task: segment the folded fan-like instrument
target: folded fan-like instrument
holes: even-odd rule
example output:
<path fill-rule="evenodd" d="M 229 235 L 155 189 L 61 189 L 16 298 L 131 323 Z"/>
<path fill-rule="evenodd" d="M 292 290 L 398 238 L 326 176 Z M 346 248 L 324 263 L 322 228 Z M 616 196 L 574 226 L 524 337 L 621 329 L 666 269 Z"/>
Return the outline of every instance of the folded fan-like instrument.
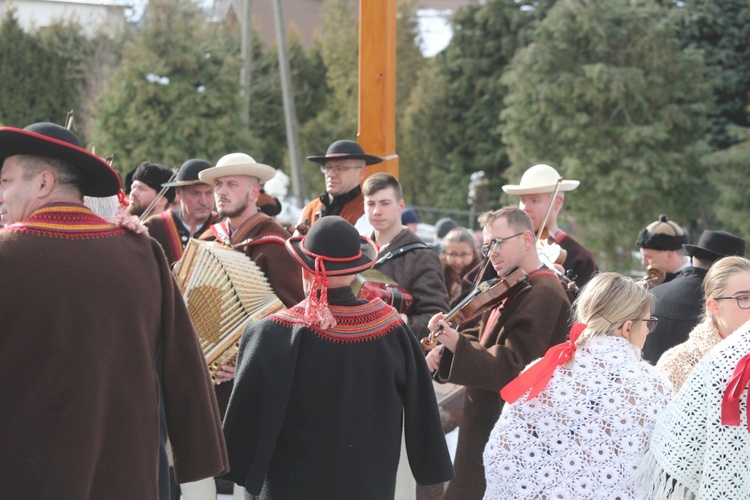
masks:
<path fill-rule="evenodd" d="M 243 330 L 249 322 L 258 320 L 283 309 L 284 305 L 275 294 L 261 269 L 244 253 L 216 242 L 208 242 L 191 239 L 186 247 L 176 279 L 197 333 L 202 350 L 207 362 L 212 381 L 216 382 L 216 372 L 222 365 L 234 363 Z"/>

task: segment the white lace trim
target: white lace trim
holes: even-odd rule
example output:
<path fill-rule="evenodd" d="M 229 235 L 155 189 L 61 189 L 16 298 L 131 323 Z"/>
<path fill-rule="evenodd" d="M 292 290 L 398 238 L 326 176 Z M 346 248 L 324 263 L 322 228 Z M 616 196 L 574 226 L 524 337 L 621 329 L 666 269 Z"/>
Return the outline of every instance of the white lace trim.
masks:
<path fill-rule="evenodd" d="M 671 498 L 750 499 L 750 433 L 747 426 L 747 390 L 743 393 L 740 403 L 741 422 L 739 426 L 721 426 L 721 404 L 724 390 L 740 358 L 750 352 L 750 321 L 735 333 L 717 345 L 698 363 L 678 394 L 659 418 L 656 424 L 649 449 L 638 468 L 636 479 L 650 494 L 650 498 L 666 498 L 673 485 L 675 490 Z"/>
<path fill-rule="evenodd" d="M 571 367 L 558 367 L 545 390 L 529 402 L 524 396 L 512 405 L 506 404 L 501 416 L 492 432 L 484 452 L 484 462 L 487 479 L 486 499 L 531 498 L 599 499 L 645 499 L 647 495 L 633 484 L 631 477 L 638 461 L 645 451 L 657 416 L 665 407 L 673 392 L 670 384 L 649 364 L 640 360 L 631 344 L 619 337 L 596 337 L 579 346 Z"/>
<path fill-rule="evenodd" d="M 721 338 L 710 320 L 706 320 L 697 325 L 690 333 L 688 340 L 666 351 L 660 358 L 656 366 L 658 370 L 670 380 L 676 392 L 679 391 L 697 363 L 716 345 L 720 342 Z"/>

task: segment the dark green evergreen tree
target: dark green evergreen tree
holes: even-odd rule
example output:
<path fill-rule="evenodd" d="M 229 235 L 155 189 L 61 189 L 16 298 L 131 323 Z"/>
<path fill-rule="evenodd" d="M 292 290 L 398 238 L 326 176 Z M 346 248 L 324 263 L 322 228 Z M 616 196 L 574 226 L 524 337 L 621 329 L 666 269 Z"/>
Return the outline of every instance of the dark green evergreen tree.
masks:
<path fill-rule="evenodd" d="M 76 66 L 76 52 L 67 52 L 57 51 L 53 42 L 55 33 L 27 33 L 23 31 L 15 17 L 14 11 L 10 9 L 0 24 L 0 123 L 9 126 L 23 127 L 35 122 L 48 121 L 62 124 L 68 111 L 77 107 L 80 101 L 78 90 L 84 76 Z M 86 45 L 85 37 L 76 35 L 79 42 L 79 48 Z"/>
<path fill-rule="evenodd" d="M 97 104 L 93 131 L 98 153 L 115 155 L 115 166 L 125 173 L 145 160 L 159 162 L 176 168 L 188 158 L 200 157 L 213 161 L 232 151 L 254 151 L 255 137 L 241 124 L 239 112 L 239 60 L 234 54 L 221 26 L 209 24 L 197 4 L 180 0 L 166 0 L 149 3 L 145 14 L 142 31 L 124 48 L 122 62 L 113 73 L 108 88 Z"/>
<path fill-rule="evenodd" d="M 566 205 L 578 217 L 584 244 L 596 251 L 600 269 L 629 268 L 637 232 L 662 212 L 693 228 L 705 202 L 706 175 L 700 161 L 706 149 L 702 139 L 711 98 L 700 53 L 693 49 L 681 50 L 674 24 L 667 19 L 665 9 L 653 3 L 618 0 L 572 0 L 556 4 L 534 34 L 534 42 L 518 53 L 502 79 L 509 89 L 502 115 L 502 131 L 512 164 L 506 178 L 516 180 L 534 163 L 548 163 L 558 168 L 566 178 L 581 179 L 581 186 L 566 199 Z"/>
<path fill-rule="evenodd" d="M 483 5 L 468 6 L 459 10 L 452 21 L 454 34 L 449 46 L 435 57 L 434 68 L 426 69 L 418 81 L 419 90 L 412 93 L 414 101 L 409 103 L 409 127 L 404 132 L 405 154 L 415 163 L 420 160 L 419 172 L 424 172 L 422 188 L 416 197 L 420 204 L 468 210 L 467 194 L 471 173 L 483 170 L 491 184 L 491 192 L 498 193 L 502 180 L 502 174 L 509 164 L 499 124 L 499 115 L 503 108 L 503 99 L 507 91 L 501 77 L 506 67 L 518 49 L 528 43 L 531 30 L 546 14 L 554 0 L 529 1 L 523 0 L 489 0 Z"/>
<path fill-rule="evenodd" d="M 683 46 L 696 48 L 702 51 L 708 76 L 712 82 L 714 102 L 709 111 L 707 141 L 713 150 L 725 149 L 735 143 L 737 138 L 726 129 L 731 126 L 748 127 L 750 123 L 745 111 L 750 101 L 750 6 L 746 0 L 687 0 L 679 7 L 672 10 L 679 28 L 677 32 Z"/>

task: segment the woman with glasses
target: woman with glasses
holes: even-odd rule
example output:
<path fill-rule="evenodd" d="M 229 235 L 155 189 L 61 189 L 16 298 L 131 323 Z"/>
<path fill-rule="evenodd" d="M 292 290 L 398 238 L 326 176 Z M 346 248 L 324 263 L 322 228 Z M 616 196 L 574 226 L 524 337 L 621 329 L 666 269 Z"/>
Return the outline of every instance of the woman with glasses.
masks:
<path fill-rule="evenodd" d="M 485 499 L 524 498 L 646 498 L 630 478 L 646 450 L 657 415 L 665 408 L 673 392 L 669 383 L 650 365 L 641 359 L 640 351 L 648 333 L 655 328 L 657 320 L 651 317 L 654 296 L 631 279 L 615 273 L 604 273 L 595 276 L 582 290 L 573 307 L 576 320 L 567 342 L 551 348 L 543 358 L 529 365 L 524 372 L 501 390 L 500 395 L 507 403 L 489 438 L 484 454 L 487 487 Z"/>
<path fill-rule="evenodd" d="M 449 302 L 452 307 L 466 295 L 462 292 L 464 275 L 479 264 L 480 260 L 475 237 L 467 230 L 462 228 L 454 228 L 445 235 L 441 242 L 441 262 L 443 266 L 445 282 L 449 295 Z"/>
<path fill-rule="evenodd" d="M 750 261 L 742 257 L 730 256 L 719 260 L 711 266 L 704 279 L 705 308 L 702 321 L 691 332 L 687 341 L 670 349 L 663 354 L 657 364 L 657 369 L 672 381 L 675 391 L 679 391 L 695 366 L 703 356 L 722 340 L 730 335 L 742 325 L 750 319 Z"/>

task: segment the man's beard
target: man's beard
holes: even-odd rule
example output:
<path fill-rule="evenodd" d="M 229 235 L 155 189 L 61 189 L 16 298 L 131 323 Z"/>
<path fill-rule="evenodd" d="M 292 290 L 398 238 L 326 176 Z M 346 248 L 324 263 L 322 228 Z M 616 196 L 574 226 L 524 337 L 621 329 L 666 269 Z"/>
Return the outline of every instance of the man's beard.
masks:
<path fill-rule="evenodd" d="M 127 210 L 129 214 L 134 216 L 139 217 L 145 212 L 145 208 L 147 208 L 140 204 L 135 204 L 131 202 L 127 208 Z"/>
<path fill-rule="evenodd" d="M 241 204 L 237 208 L 233 210 L 226 208 L 218 207 L 218 214 L 224 217 L 229 218 L 233 218 L 238 216 L 242 214 L 247 208 L 249 204 L 250 197 L 248 193 L 245 198 Z"/>

